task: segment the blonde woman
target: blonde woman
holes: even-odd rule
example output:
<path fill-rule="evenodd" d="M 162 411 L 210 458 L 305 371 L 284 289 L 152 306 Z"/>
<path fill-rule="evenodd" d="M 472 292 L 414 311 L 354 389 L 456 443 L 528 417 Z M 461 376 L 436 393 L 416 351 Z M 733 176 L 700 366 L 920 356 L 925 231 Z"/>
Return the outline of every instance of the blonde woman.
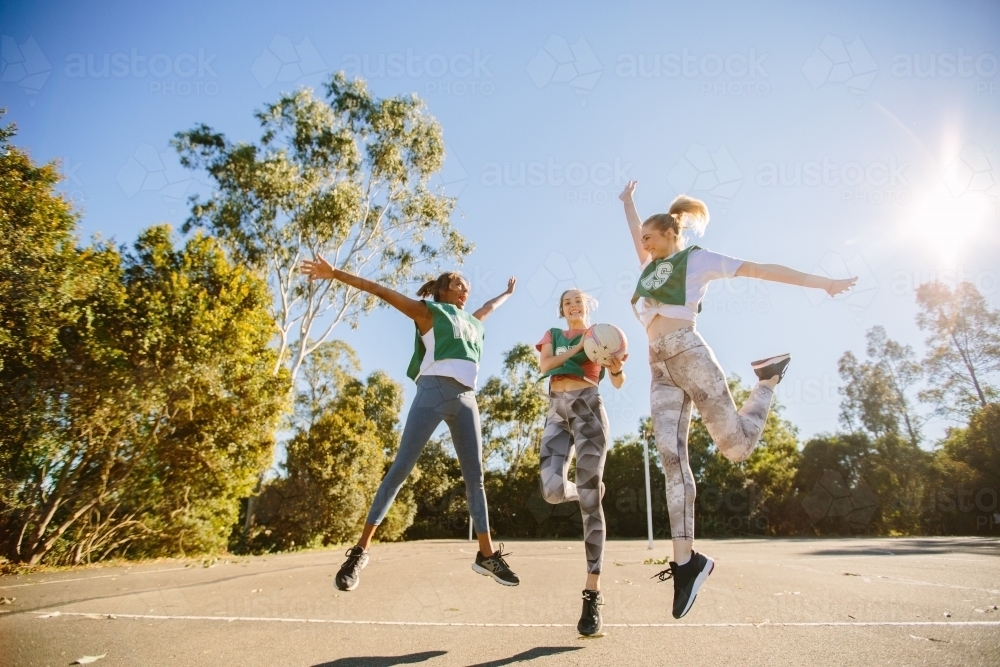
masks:
<path fill-rule="evenodd" d="M 589 327 L 589 314 L 597 302 L 589 295 L 577 289 L 569 289 L 560 296 L 558 315 L 566 320 L 566 329 L 556 327 L 548 330 L 536 346 L 540 354 L 540 366 L 544 376 L 549 378 L 550 405 L 540 447 L 540 477 L 542 494 L 546 501 L 554 504 L 577 500 L 581 508 L 588 573 L 583 596 L 583 610 L 577 626 L 582 635 L 595 635 L 602 628 L 600 580 L 606 532 L 601 498 L 603 494 L 602 478 L 609 437 L 608 420 L 597 385 L 605 374 L 605 369 L 589 359 L 583 349 L 583 337 Z M 623 367 L 624 359 L 614 359 L 609 367 L 612 385 L 619 389 L 625 381 Z M 577 460 L 575 483 L 567 479 L 573 449 Z"/>
<path fill-rule="evenodd" d="M 515 291 L 516 279 L 510 277 L 507 290 L 469 315 L 464 309 L 471 287 L 460 273 L 447 272 L 424 284 L 417 292 L 418 299 L 412 299 L 387 287 L 332 267 L 320 256 L 317 261 L 303 261 L 301 271 L 311 279 L 333 279 L 381 298 L 415 323 L 414 353 L 406 375 L 417 383 L 417 392 L 409 410 L 396 457 L 376 493 L 359 542 L 347 552 L 347 558 L 337 574 L 335 581 L 337 588 L 344 591 L 354 590 L 360 583 L 360 571 L 368 564 L 371 539 L 417 461 L 423 448 L 442 421 L 448 425 L 466 487 L 467 500 L 480 547 L 471 569 L 506 586 L 517 586 L 519 581 L 504 559 L 502 548 L 494 550 L 489 531 L 487 503 L 484 487 L 481 427 L 475 392 L 484 337 L 483 321 Z"/>
<path fill-rule="evenodd" d="M 757 445 L 768 414 L 775 387 L 786 371 L 792 355 L 786 353 L 751 363 L 758 380 L 743 406 L 737 410 L 724 374 L 713 353 L 695 328 L 696 317 L 710 280 L 737 277 L 748 277 L 824 290 L 832 296 L 850 290 L 858 278 L 837 280 L 804 273 L 776 264 L 757 264 L 684 244 L 685 231 L 701 235 L 710 217 L 704 202 L 682 195 L 675 199 L 666 213 L 655 214 L 644 221 L 638 215 L 633 199 L 636 181 L 630 181 L 621 194 L 629 229 L 642 270 L 633 298 L 633 306 L 648 335 L 651 376 L 651 410 L 655 441 L 664 467 L 674 560 L 658 576 L 661 580 L 674 579 L 673 617 L 681 618 L 690 610 L 699 589 L 715 567 L 712 558 L 693 551 L 695 484 L 688 458 L 687 440 L 692 408 L 697 407 L 711 437 L 721 453 L 734 462 L 744 461 Z"/>

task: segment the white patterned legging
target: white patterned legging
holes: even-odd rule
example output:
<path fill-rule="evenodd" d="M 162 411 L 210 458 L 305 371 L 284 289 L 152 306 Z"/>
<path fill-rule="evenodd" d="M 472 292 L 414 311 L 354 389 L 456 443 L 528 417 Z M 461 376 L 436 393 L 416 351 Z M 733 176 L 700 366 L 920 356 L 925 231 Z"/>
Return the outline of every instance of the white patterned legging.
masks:
<path fill-rule="evenodd" d="M 672 538 L 676 540 L 693 540 L 696 490 L 688 452 L 688 435 L 693 405 L 697 408 L 715 445 L 729 459 L 735 462 L 744 461 L 757 445 L 767 418 L 774 390 L 757 383 L 743 406 L 738 410 L 730 393 L 725 375 L 712 351 L 693 327 L 686 327 L 652 340 L 649 346 L 649 358 L 652 372 L 651 393 L 651 409 L 655 440 L 666 478 L 666 495 Z"/>

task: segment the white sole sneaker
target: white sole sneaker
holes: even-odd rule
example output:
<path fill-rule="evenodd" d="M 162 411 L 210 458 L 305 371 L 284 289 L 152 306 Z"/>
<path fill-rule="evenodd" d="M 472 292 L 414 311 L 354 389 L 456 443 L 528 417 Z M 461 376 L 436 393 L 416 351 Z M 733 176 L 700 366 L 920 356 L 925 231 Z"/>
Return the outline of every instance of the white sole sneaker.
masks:
<path fill-rule="evenodd" d="M 360 576 L 355 581 L 353 585 L 343 589 L 336 585 L 336 580 L 334 583 L 336 589 L 341 591 L 348 592 L 355 590 L 359 586 L 360 582 Z M 359 571 L 364 569 L 367 565 L 369 561 L 369 555 L 365 554 L 359 561 Z"/>
<path fill-rule="evenodd" d="M 751 366 L 758 379 L 763 381 L 770 379 L 775 375 L 783 376 L 787 367 L 790 362 L 791 355 L 787 353 L 756 361 L 751 362 Z M 767 370 L 770 366 L 771 370 Z"/>
<path fill-rule="evenodd" d="M 518 584 L 505 581 L 497 576 L 492 572 L 475 563 L 473 563 L 471 567 L 473 571 L 479 574 L 493 578 L 493 580 L 502 585 L 507 586 L 517 586 Z"/>
<path fill-rule="evenodd" d="M 681 618 L 687 614 L 694 602 L 701 587 L 707 579 L 714 569 L 714 561 L 711 557 L 705 556 L 707 562 L 705 566 L 697 576 L 693 585 L 691 593 L 686 606 L 681 614 L 678 618 Z"/>

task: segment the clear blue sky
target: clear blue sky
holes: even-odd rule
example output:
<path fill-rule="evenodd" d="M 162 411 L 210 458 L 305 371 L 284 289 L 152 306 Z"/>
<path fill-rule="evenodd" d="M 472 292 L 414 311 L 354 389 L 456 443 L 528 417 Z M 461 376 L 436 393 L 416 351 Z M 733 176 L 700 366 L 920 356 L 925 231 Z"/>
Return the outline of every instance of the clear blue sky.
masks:
<path fill-rule="evenodd" d="M 69 180 L 63 186 L 82 207 L 84 232 L 127 242 L 152 223 L 184 221 L 186 196 L 199 186 L 178 164 L 167 143 L 174 133 L 203 121 L 238 141 L 258 138 L 252 112 L 288 89 L 317 82 L 334 70 L 366 68 L 371 89 L 380 96 L 416 92 L 443 126 L 449 154 L 441 181 L 459 199 L 454 223 L 477 247 L 462 270 L 473 280 L 475 304 L 503 290 L 507 275 L 519 276 L 518 294 L 489 321 L 483 376 L 499 371 L 501 352 L 520 340 L 532 343 L 554 325 L 557 291 L 575 282 L 602 301 L 597 318 L 625 328 L 634 353 L 625 390 L 603 389 L 616 436 L 634 430 L 639 417 L 649 412 L 644 334 L 628 307 L 637 265 L 616 195 L 628 178 L 638 179 L 637 204 L 642 215 L 662 211 L 681 190 L 707 200 L 713 219 L 699 245 L 737 257 L 839 275 L 855 272 L 862 278 L 854 295 L 834 300 L 796 288 L 739 279 L 714 285 L 698 324 L 725 370 L 750 378 L 749 360 L 788 350 L 795 358 L 778 396 L 803 437 L 838 428 L 837 360 L 846 349 L 862 354 L 866 329 L 883 324 L 891 337 L 923 351 L 923 334 L 915 327 L 913 288 L 934 277 L 973 280 L 994 307 L 1000 305 L 1000 148 L 1000 6 L 994 2 L 540 3 L 219 3 L 181 1 L 157 8 L 138 3 L 5 2 L 2 19 L 3 63 L 0 102 L 21 130 L 16 140 L 38 160 L 61 159 Z M 380 312 L 363 321 L 359 330 L 335 332 L 358 350 L 366 371 L 383 368 L 402 381 L 411 346 L 411 326 L 396 313 Z"/>

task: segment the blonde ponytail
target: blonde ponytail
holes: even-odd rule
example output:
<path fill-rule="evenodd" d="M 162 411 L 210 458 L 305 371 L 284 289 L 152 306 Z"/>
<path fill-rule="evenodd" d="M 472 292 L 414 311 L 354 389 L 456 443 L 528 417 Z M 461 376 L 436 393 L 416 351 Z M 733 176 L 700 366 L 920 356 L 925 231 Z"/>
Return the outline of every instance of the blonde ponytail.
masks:
<path fill-rule="evenodd" d="M 684 248 L 683 233 L 689 230 L 696 236 L 702 236 L 709 221 L 709 214 L 707 206 L 703 201 L 684 195 L 680 195 L 672 201 L 667 213 L 654 214 L 645 220 L 642 226 L 651 226 L 662 233 L 673 230 L 677 236 L 679 247 Z"/>

